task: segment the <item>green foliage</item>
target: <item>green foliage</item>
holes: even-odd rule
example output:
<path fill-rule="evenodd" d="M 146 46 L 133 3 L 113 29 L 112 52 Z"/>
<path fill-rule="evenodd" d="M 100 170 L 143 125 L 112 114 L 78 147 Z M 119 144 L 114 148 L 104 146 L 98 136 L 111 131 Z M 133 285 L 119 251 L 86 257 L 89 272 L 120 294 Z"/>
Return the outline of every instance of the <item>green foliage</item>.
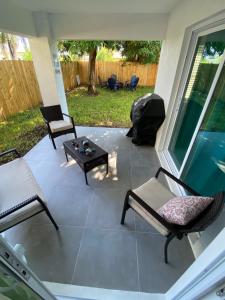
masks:
<path fill-rule="evenodd" d="M 16 55 L 17 41 L 17 37 L 14 35 L 6 33 L 0 32 L 0 45 L 2 49 L 2 52 L 6 59 L 16 59 Z M 7 51 L 5 47 L 6 43 L 7 44 L 9 52 L 8 54 Z M 8 56 L 9 53 L 9 58 Z"/>
<path fill-rule="evenodd" d="M 97 94 L 95 86 L 95 63 L 98 50 L 103 48 L 110 49 L 114 50 L 115 49 L 122 51 L 122 55 L 126 57 L 126 60 L 139 63 L 158 63 L 161 47 L 161 42 L 157 41 L 89 41 L 81 40 L 83 41 L 71 40 L 63 40 L 58 42 L 58 46 L 59 52 L 64 61 L 71 61 L 71 55 L 77 55 L 81 57 L 85 54 L 89 55 L 89 72 L 88 76 L 89 80 L 88 87 L 88 95 L 95 95 Z M 105 60 L 106 54 L 99 54 L 98 60 L 103 56 Z"/>
<path fill-rule="evenodd" d="M 58 42 L 58 48 L 61 59 L 65 61 L 69 61 L 73 60 L 73 56 L 76 58 L 81 56 L 85 54 L 89 54 L 93 49 L 100 49 L 97 56 L 97 60 L 111 60 L 110 54 L 110 50 L 120 50 L 122 54 L 125 58 L 128 61 L 142 63 L 158 63 L 161 49 L 161 41 L 84 41 L 66 40 L 62 40 Z"/>
<path fill-rule="evenodd" d="M 11 148 L 17 148 L 22 155 L 24 155 L 28 151 L 43 137 L 47 134 L 46 128 L 43 122 L 39 108 L 38 106 L 37 108 L 18 113 L 14 115 L 9 117 L 6 121 L 0 121 L 0 141 L 1 139 L 0 148 L 0 152 L 4 151 Z"/>
<path fill-rule="evenodd" d="M 95 49 L 101 48 L 103 47 L 109 49 L 115 49 L 117 46 L 117 42 L 113 41 L 89 41 L 65 40 L 62 40 L 58 41 L 58 49 L 61 60 L 66 61 L 70 61 L 79 57 L 83 56 L 84 54 L 88 54 Z"/>
<path fill-rule="evenodd" d="M 122 55 L 125 56 L 127 61 L 142 63 L 144 64 L 149 63 L 158 63 L 161 49 L 161 42 L 159 41 L 122 41 L 121 43 Z"/>
<path fill-rule="evenodd" d="M 116 60 L 113 57 L 113 51 L 110 49 L 108 49 L 104 47 L 103 47 L 98 51 L 96 59 L 98 61 L 109 61 L 111 62 Z"/>
<path fill-rule="evenodd" d="M 26 50 L 23 54 L 22 59 L 26 61 L 32 61 L 32 54 L 30 50 Z"/>
<path fill-rule="evenodd" d="M 5 44 L 7 41 L 6 33 L 0 32 L 0 42 L 1 44 Z"/>
<path fill-rule="evenodd" d="M 212 41 L 210 42 L 206 42 L 205 44 L 203 56 L 205 57 L 206 56 L 213 56 L 217 55 L 219 56 L 223 54 L 225 46 L 225 43 L 222 41 Z"/>

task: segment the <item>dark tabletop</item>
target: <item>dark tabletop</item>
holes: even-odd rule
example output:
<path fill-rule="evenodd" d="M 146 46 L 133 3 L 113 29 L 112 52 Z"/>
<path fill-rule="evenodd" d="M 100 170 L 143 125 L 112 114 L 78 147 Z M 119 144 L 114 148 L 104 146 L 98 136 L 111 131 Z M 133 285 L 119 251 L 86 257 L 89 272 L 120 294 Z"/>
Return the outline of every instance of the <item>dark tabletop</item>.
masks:
<path fill-rule="evenodd" d="M 101 148 L 90 140 L 84 136 L 80 137 L 79 138 L 70 140 L 63 143 L 65 149 L 72 153 L 75 159 L 78 159 L 84 163 L 89 162 L 90 162 L 103 156 L 104 155 L 108 155 L 108 153 Z M 75 146 L 71 143 L 75 142 L 80 146 L 78 147 L 83 147 L 82 142 L 83 140 L 87 140 L 88 142 L 88 147 L 95 149 L 95 152 L 92 152 L 89 157 L 84 153 L 79 153 L 79 151 L 77 150 L 75 150 Z"/>

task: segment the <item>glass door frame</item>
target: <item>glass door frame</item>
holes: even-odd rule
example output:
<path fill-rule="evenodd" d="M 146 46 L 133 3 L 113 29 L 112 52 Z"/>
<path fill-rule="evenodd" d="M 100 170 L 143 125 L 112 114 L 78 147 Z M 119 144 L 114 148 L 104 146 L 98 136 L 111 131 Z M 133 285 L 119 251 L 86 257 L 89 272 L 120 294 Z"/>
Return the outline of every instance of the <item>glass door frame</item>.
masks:
<path fill-rule="evenodd" d="M 208 34 L 225 29 L 225 19 L 221 20 L 210 24 L 192 31 L 190 38 L 189 45 L 187 48 L 187 53 L 184 64 L 183 70 L 181 74 L 180 82 L 171 114 L 170 119 L 170 123 L 167 130 L 163 148 L 162 152 L 160 154 L 166 162 L 174 175 L 180 178 L 190 153 L 196 137 L 209 104 L 218 80 L 224 64 L 225 60 L 225 50 L 220 63 L 218 67 L 202 111 L 200 116 L 190 143 L 181 166 L 180 169 L 178 169 L 169 151 L 169 146 L 176 123 L 180 106 L 187 82 L 189 73 L 192 66 L 192 62 L 194 58 L 196 46 L 197 46 L 198 38 L 204 35 Z M 177 186 L 181 194 L 185 194 L 185 190 Z"/>
<path fill-rule="evenodd" d="M 11 273 L 16 278 L 20 281 L 31 290 L 41 298 L 39 299 L 52 300 L 57 300 L 57 299 L 49 290 L 44 284 L 33 272 L 17 253 L 15 251 L 9 243 L 3 238 L 2 233 L 0 236 L 0 265 L 8 271 L 7 273 Z"/>
<path fill-rule="evenodd" d="M 225 50 L 224 50 L 221 61 L 218 66 L 215 76 L 210 89 L 207 97 L 197 124 L 191 140 L 188 148 L 181 166 L 178 175 L 179 173 L 179 178 L 183 172 L 185 166 L 188 159 L 197 135 L 201 126 L 203 120 L 206 112 L 210 103 L 211 99 L 215 89 L 217 83 L 224 65 L 225 61 Z"/>

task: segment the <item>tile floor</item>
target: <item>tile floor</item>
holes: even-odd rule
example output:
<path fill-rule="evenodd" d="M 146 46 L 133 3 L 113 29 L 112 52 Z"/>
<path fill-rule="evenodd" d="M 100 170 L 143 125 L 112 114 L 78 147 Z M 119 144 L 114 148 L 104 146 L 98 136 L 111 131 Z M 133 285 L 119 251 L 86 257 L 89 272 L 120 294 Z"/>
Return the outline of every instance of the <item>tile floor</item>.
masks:
<path fill-rule="evenodd" d="M 175 282 L 194 260 L 192 252 L 187 239 L 180 241 L 175 240 L 170 244 L 169 255 L 170 264 L 165 265 L 163 261 L 163 250 L 164 238 L 132 211 L 128 211 L 125 226 L 120 226 L 120 220 L 125 193 L 128 189 L 136 187 L 155 174 L 159 164 L 155 150 L 151 147 L 138 147 L 132 144 L 130 139 L 126 137 L 127 129 L 93 128 L 77 127 L 78 136 L 85 135 L 99 145 L 109 153 L 109 174 L 106 178 L 104 165 L 95 169 L 88 174 L 89 186 L 85 185 L 84 174 L 77 164 L 72 159 L 66 164 L 62 143 L 72 136 L 64 136 L 56 139 L 57 151 L 54 150 L 48 136 L 40 141 L 25 157 L 48 200 L 48 206 L 60 228 L 58 233 L 54 228 L 44 213 L 38 215 L 6 232 L 6 237 L 11 244 L 22 243 L 26 250 L 26 257 L 31 268 L 39 276 L 41 280 L 95 287 L 135 291 L 154 292 L 165 292 Z"/>

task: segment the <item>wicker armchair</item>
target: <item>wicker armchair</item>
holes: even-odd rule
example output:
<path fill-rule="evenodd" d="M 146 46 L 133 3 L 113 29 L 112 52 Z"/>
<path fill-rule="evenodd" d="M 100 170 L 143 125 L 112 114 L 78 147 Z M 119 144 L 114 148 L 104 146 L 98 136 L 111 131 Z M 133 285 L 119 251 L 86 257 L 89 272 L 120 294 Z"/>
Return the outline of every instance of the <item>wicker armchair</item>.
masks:
<path fill-rule="evenodd" d="M 213 196 L 214 200 L 199 216 L 185 226 L 178 225 L 169 223 L 157 213 L 157 210 L 169 200 L 175 196 L 172 192 L 162 185 L 157 179 L 161 171 L 162 172 L 184 188 L 189 193 L 193 195 L 200 196 L 197 192 L 163 168 L 159 168 L 155 176 L 139 187 L 133 190 L 129 190 L 126 195 L 121 220 L 121 224 L 124 224 L 126 212 L 130 207 L 141 216 L 161 234 L 166 237 L 164 252 L 165 263 L 168 263 L 168 246 L 171 240 L 176 237 L 180 240 L 189 233 L 204 231 L 218 216 L 223 209 L 224 201 L 224 192 L 220 192 Z"/>
<path fill-rule="evenodd" d="M 55 106 L 50 106 L 40 107 L 40 110 L 43 116 L 46 125 L 48 130 L 49 137 L 51 138 L 54 149 L 56 149 L 56 147 L 54 139 L 55 138 L 61 135 L 72 133 L 74 133 L 76 139 L 78 137 L 77 136 L 73 118 L 70 116 L 64 113 L 62 113 L 61 106 L 59 105 L 53 105 Z M 71 122 L 64 120 L 64 116 L 69 117 L 70 121 Z"/>

